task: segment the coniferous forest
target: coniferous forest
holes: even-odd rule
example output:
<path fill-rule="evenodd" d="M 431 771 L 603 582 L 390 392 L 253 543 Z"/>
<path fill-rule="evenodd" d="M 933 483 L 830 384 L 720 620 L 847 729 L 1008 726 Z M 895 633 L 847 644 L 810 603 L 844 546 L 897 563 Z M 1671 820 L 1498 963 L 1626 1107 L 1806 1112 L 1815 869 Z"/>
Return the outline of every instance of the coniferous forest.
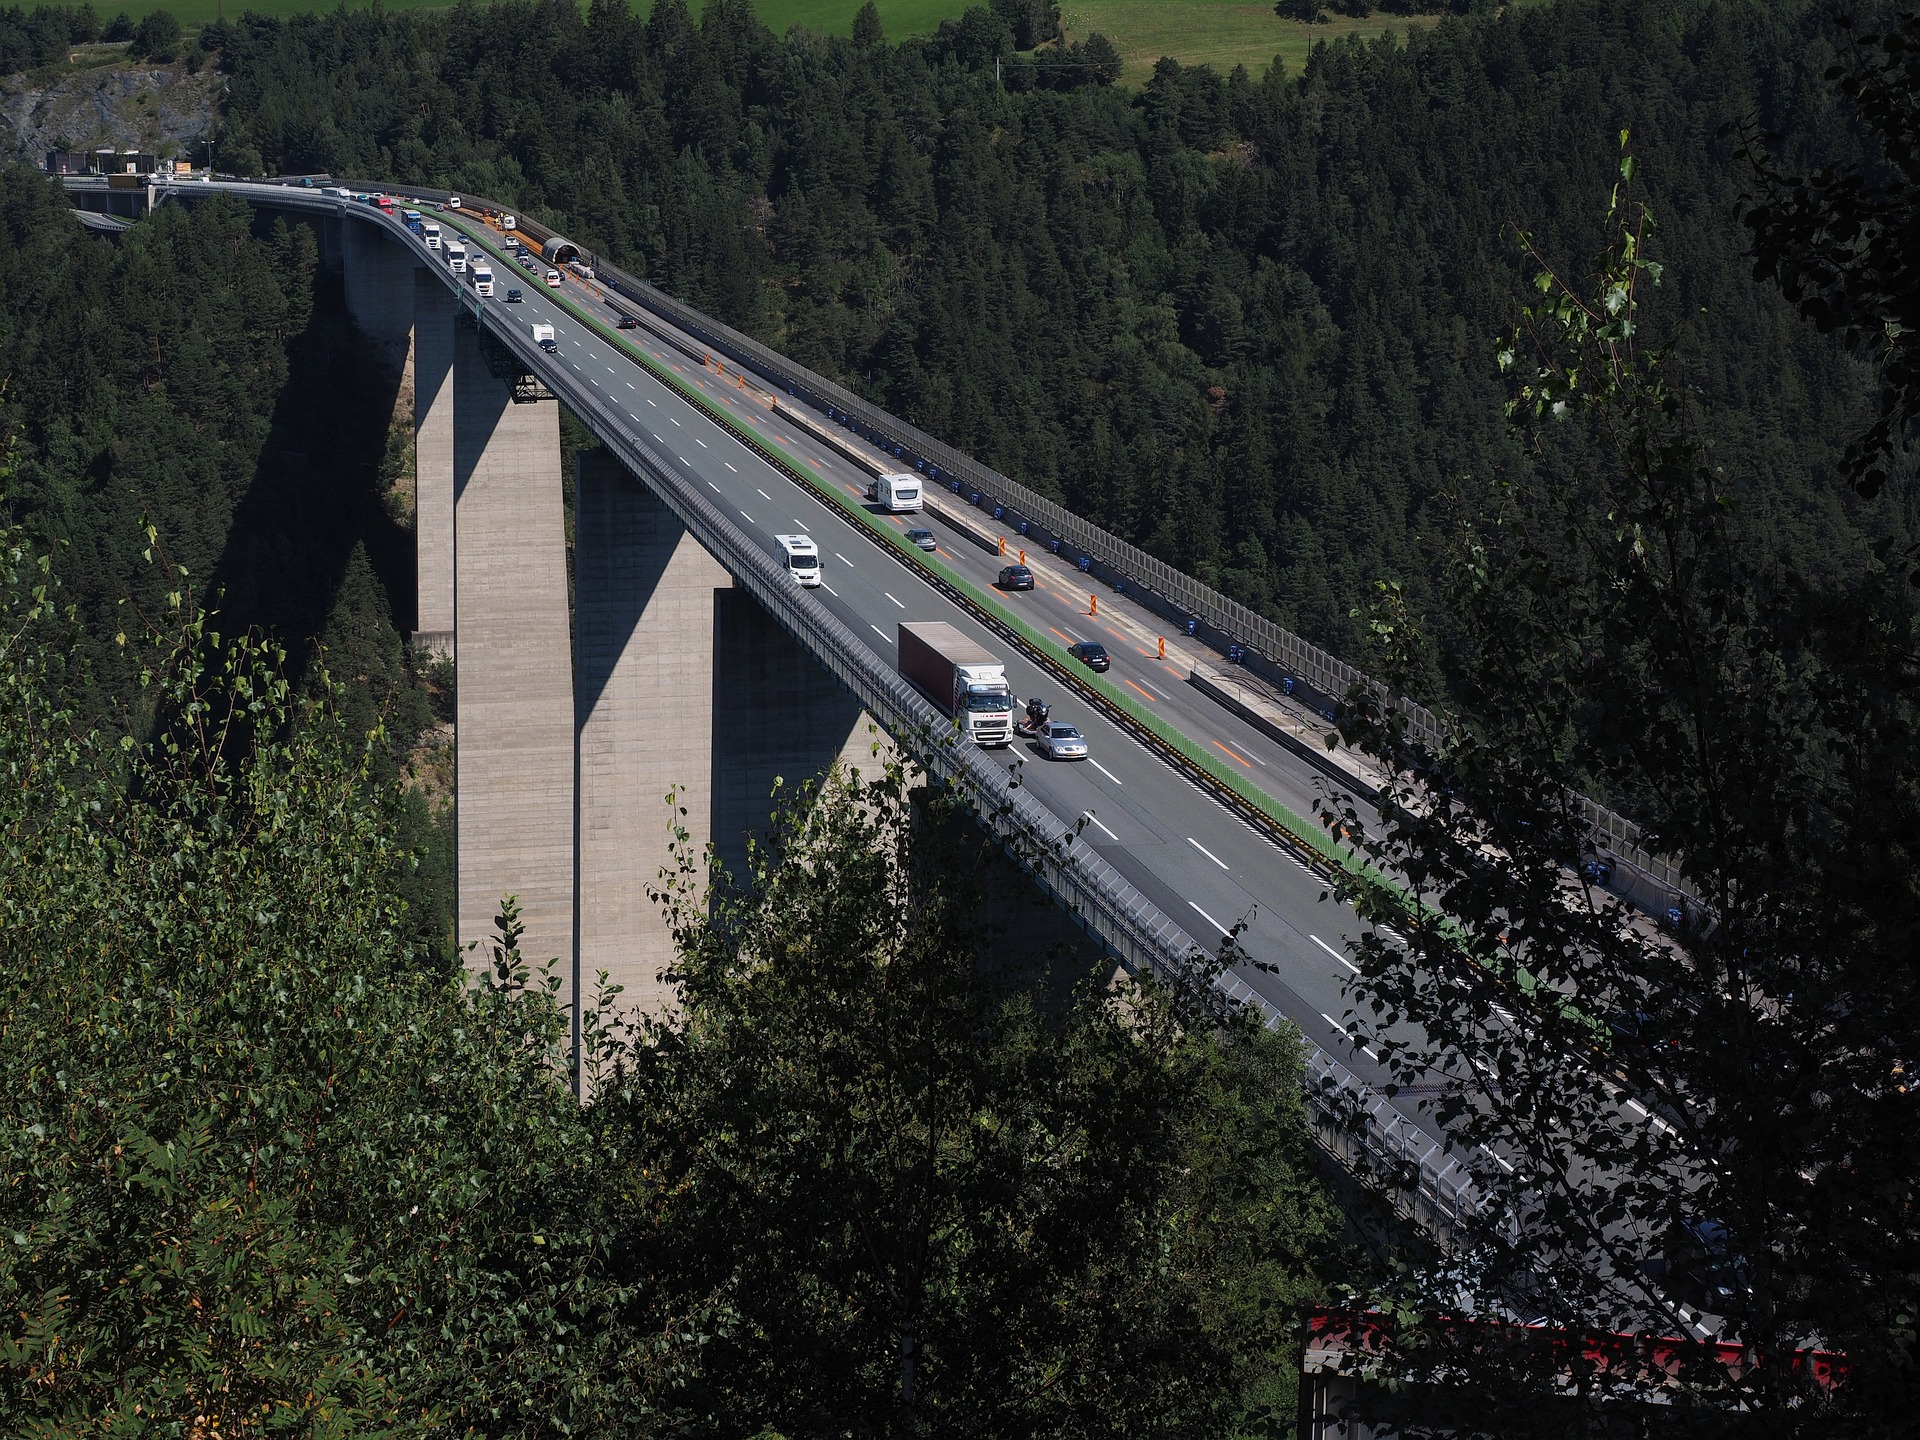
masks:
<path fill-rule="evenodd" d="M 191 49 L 225 74 L 218 168 L 433 183 L 509 201 L 1368 666 L 1401 689 L 1455 701 L 1441 753 L 1415 752 L 1370 691 L 1348 696 L 1338 741 L 1370 752 L 1399 802 L 1323 815 L 1365 866 L 1332 881 L 1377 928 L 1349 942 L 1354 1035 L 1417 1013 L 1424 1033 L 1384 1062 L 1425 1091 L 1492 1197 L 1472 1246 L 1436 1256 L 1315 1147 L 1294 1036 L 1194 1008 L 1185 988 L 1098 974 L 1073 987 L 992 969 L 966 940 L 1001 852 L 903 769 L 801 792 L 735 888 L 675 852 L 660 896 L 680 944 L 674 1013 L 636 1019 L 606 996 L 570 1026 L 507 898 L 493 943 L 452 956 L 443 738 L 453 676 L 406 651 L 412 578 L 404 381 L 354 333 L 310 236 L 221 200 L 161 209 L 112 242 L 79 230 L 45 176 L 0 172 L 0 1414 L 23 1434 L 1221 1437 L 1295 1434 L 1303 1306 L 1354 1303 L 1391 1313 L 1413 1360 L 1462 1396 L 1476 1434 L 1901 1435 L 1913 1416 L 1920 804 L 1920 532 L 1910 451 L 1849 456 L 1879 415 L 1911 416 L 1919 17 L 1864 55 L 1848 43 L 1891 13 L 1863 0 L 1850 31 L 1813 0 L 1569 0 L 1463 10 L 1401 41 L 1328 44 L 1297 74 L 1162 65 L 1132 90 L 1091 39 L 1068 66 L 1014 53 L 1053 24 L 1030 2 L 973 10 L 926 38 L 890 39 L 868 5 L 846 39 L 768 32 L 746 2 L 465 1 L 448 10 L 221 19 Z M 1461 1312 L 1627 1329 L 1608 1286 L 1659 1278 L 1625 1239 L 1712 1215 L 1743 1299 L 1727 1323 L 1758 1355 L 1844 1351 L 1841 1386 L 1782 1364 L 1666 1376 L 1654 1405 L 1610 1402 L 1516 1330 L 1509 1348 L 1451 1324 Z M 1623 799 L 1685 868 L 1691 906 L 1659 930 L 1577 876 L 1589 840 L 1564 797 L 1579 786 Z M 46 60 L 81 12 L 14 18 L 16 51 Z M 1387 872 L 1432 906 L 1378 909 Z"/>
<path fill-rule="evenodd" d="M 1449 20 L 1405 43 L 1331 44 L 1301 74 L 1225 75 L 1166 61 L 1138 93 L 1089 80 L 1067 90 L 996 84 L 994 26 L 979 22 L 892 46 L 868 23 L 850 40 L 771 35 L 742 0 L 707 5 L 697 21 L 679 0 L 663 0 L 643 19 L 620 3 L 465 6 L 437 15 L 234 22 L 208 33 L 230 75 L 223 168 L 394 177 L 502 197 L 1349 657 L 1362 659 L 1352 608 L 1387 575 L 1429 603 L 1450 510 L 1511 473 L 1493 346 L 1525 281 L 1513 226 L 1569 267 L 1593 252 L 1621 129 L 1632 130 L 1668 276 L 1649 323 L 1676 325 L 1717 444 L 1752 479 L 1754 543 L 1822 555 L 1855 525 L 1904 533 L 1908 517 L 1836 505 L 1817 483 L 1872 403 L 1869 377 L 1753 279 L 1747 237 L 1733 213 L 1746 181 L 1723 126 L 1752 117 L 1801 171 L 1856 146 L 1822 76 L 1836 49 L 1821 5 L 1575 0 Z"/>

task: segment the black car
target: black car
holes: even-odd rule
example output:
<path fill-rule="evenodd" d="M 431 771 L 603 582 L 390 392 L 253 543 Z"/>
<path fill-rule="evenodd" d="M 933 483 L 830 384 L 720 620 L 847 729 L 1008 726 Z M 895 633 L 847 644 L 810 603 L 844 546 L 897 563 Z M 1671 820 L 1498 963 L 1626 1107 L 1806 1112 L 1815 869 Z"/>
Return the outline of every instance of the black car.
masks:
<path fill-rule="evenodd" d="M 638 319 L 630 315 L 622 315 L 618 320 L 616 328 L 622 330 L 638 328 L 639 324 Z"/>
<path fill-rule="evenodd" d="M 1069 655 L 1085 664 L 1090 669 L 1096 672 L 1106 672 L 1110 667 L 1111 662 L 1110 655 L 1102 643 L 1092 641 L 1074 643 L 1068 650 Z"/>
<path fill-rule="evenodd" d="M 506 291 L 505 298 L 505 303 L 522 303 L 523 299 L 522 292 L 516 288 L 510 288 Z"/>
<path fill-rule="evenodd" d="M 1023 564 L 1014 564 L 1002 568 L 998 577 L 998 587 L 1009 591 L 1035 589 L 1035 579 L 1029 568 Z"/>
<path fill-rule="evenodd" d="M 1666 1258 L 1667 1284 L 1676 1297 L 1719 1316 L 1734 1314 L 1754 1296 L 1751 1265 L 1739 1248 L 1737 1236 L 1722 1220 L 1704 1217 L 1682 1217 L 1669 1233 Z"/>

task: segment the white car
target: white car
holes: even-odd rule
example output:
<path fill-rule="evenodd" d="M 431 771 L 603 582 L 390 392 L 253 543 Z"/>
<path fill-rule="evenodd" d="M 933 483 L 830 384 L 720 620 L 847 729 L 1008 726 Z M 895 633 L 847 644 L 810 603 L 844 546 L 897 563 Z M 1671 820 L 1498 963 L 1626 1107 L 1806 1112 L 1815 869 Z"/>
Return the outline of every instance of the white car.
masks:
<path fill-rule="evenodd" d="M 1039 738 L 1048 758 L 1055 760 L 1088 759 L 1089 748 L 1086 740 L 1073 725 L 1057 721 L 1048 723 L 1043 729 Z"/>
<path fill-rule="evenodd" d="M 562 283 L 562 277 L 559 271 L 554 269 L 548 269 L 545 273 L 544 280 L 546 285 L 552 288 L 559 288 Z"/>

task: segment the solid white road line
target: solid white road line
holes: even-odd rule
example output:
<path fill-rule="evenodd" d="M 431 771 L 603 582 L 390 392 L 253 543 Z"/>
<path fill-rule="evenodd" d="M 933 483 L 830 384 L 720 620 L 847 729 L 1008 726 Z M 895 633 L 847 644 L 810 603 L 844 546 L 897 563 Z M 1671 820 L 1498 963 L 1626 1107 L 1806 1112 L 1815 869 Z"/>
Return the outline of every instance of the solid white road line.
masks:
<path fill-rule="evenodd" d="M 1477 1147 L 1509 1173 L 1513 1173 L 1514 1167 L 1501 1157 L 1483 1144 Z"/>
<path fill-rule="evenodd" d="M 749 524 L 753 524 L 752 517 L 743 511 L 739 511 L 745 520 L 746 519 Z"/>
<path fill-rule="evenodd" d="M 1231 868 L 1216 856 L 1193 837 L 1187 837 L 1190 844 L 1204 856 L 1224 870 Z"/>
<path fill-rule="evenodd" d="M 827 590 L 829 594 L 839 598 L 837 592 L 833 590 L 831 586 L 826 585 L 824 581 L 822 581 L 822 588 Z"/>
<path fill-rule="evenodd" d="M 900 608 L 907 608 L 904 604 L 888 592 L 883 592 L 889 600 L 896 604 Z"/>
<path fill-rule="evenodd" d="M 1347 957 L 1316 935 L 1309 935 L 1310 939 L 1321 948 L 1338 960 L 1356 975 L 1360 973 L 1358 969 Z"/>
<path fill-rule="evenodd" d="M 1120 781 L 1112 772 L 1095 760 L 1093 760 L 1089 756 L 1089 763 L 1092 765 L 1116 785 L 1121 785 L 1125 782 Z"/>
<path fill-rule="evenodd" d="M 1110 828 L 1104 825 L 1092 811 L 1086 811 L 1083 817 L 1088 820 L 1112 839 L 1118 843 L 1119 837 Z"/>
<path fill-rule="evenodd" d="M 1231 932 L 1228 928 L 1222 925 L 1196 903 L 1190 900 L 1189 905 L 1204 919 L 1224 936 L 1230 936 Z"/>
<path fill-rule="evenodd" d="M 870 624 L 870 628 L 884 640 L 888 638 L 885 633 L 876 626 Z"/>
<path fill-rule="evenodd" d="M 714 489 L 716 494 L 721 493 L 718 486 L 709 481 L 708 483 L 710 488 Z"/>

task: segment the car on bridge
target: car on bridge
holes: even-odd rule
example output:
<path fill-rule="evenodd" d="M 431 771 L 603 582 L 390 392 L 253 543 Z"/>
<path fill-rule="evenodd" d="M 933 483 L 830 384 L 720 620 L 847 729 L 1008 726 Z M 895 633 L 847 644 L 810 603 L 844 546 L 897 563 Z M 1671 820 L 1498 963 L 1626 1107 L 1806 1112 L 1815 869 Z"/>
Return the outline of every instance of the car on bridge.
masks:
<path fill-rule="evenodd" d="M 622 330 L 638 328 L 640 323 L 636 317 L 622 314 L 618 319 L 616 328 Z"/>
<path fill-rule="evenodd" d="M 905 539 L 925 552 L 934 552 L 937 548 L 937 538 L 930 529 L 922 528 L 916 528 L 905 531 Z"/>
<path fill-rule="evenodd" d="M 562 277 L 559 271 L 551 268 L 546 271 L 544 278 L 545 284 L 551 288 L 560 288 L 562 281 Z"/>
<path fill-rule="evenodd" d="M 523 296 L 521 291 L 517 288 L 509 288 L 505 293 L 505 303 L 523 303 Z"/>
<path fill-rule="evenodd" d="M 1035 579 L 1031 570 L 1025 564 L 1014 564 L 1001 568 L 997 581 L 998 588 L 1008 591 L 1029 591 L 1035 589 Z"/>
<path fill-rule="evenodd" d="M 1050 760 L 1088 759 L 1089 748 L 1085 737 L 1070 723 L 1051 721 L 1043 727 L 1038 738 L 1043 751 Z"/>
<path fill-rule="evenodd" d="M 1111 660 L 1109 653 L 1104 645 L 1096 641 L 1084 641 L 1068 646 L 1068 654 L 1096 672 L 1105 672 L 1110 668 Z"/>

